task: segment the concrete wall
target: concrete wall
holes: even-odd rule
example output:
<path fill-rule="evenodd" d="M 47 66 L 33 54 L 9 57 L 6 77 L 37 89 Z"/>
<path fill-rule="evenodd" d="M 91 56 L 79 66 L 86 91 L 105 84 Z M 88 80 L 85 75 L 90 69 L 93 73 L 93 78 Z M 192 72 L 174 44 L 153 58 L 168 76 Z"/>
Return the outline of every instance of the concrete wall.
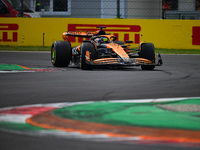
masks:
<path fill-rule="evenodd" d="M 181 11 L 195 11 L 195 0 L 178 0 L 178 10 Z"/>
<path fill-rule="evenodd" d="M 69 16 L 69 17 L 88 18 L 101 18 L 101 0 L 90 1 L 86 0 L 71 0 L 71 16 Z"/>
<path fill-rule="evenodd" d="M 162 17 L 162 0 L 151 0 L 153 1 L 147 0 L 133 0 L 131 1 L 126 1 L 126 5 L 125 3 L 127 9 L 125 10 L 126 12 L 125 16 L 127 17 L 125 18 L 142 19 L 161 19 Z"/>

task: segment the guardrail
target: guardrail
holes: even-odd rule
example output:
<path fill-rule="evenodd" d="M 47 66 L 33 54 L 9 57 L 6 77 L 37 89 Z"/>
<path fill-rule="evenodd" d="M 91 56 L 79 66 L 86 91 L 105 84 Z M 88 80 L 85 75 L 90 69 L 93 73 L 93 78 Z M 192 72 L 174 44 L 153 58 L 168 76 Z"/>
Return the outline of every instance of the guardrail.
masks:
<path fill-rule="evenodd" d="M 165 11 L 164 15 L 164 19 L 181 19 L 185 20 L 183 19 L 192 20 L 200 20 L 200 11 Z"/>

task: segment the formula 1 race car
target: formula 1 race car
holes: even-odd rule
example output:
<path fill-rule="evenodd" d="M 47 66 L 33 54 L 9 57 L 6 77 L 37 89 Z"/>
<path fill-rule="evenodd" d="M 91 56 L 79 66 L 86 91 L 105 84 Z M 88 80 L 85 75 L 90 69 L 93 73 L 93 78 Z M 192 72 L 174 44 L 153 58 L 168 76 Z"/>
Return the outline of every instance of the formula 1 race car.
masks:
<path fill-rule="evenodd" d="M 162 62 L 161 55 L 158 53 L 156 57 L 155 52 L 154 44 L 150 43 L 141 42 L 138 49 L 130 49 L 130 45 L 126 45 L 121 41 L 116 41 L 117 37 L 113 35 L 106 34 L 103 28 L 107 27 L 96 27 L 101 29 L 94 32 L 88 32 L 68 31 L 63 33 L 63 37 L 64 41 L 56 41 L 52 44 L 51 53 L 51 58 L 52 64 L 56 67 L 67 67 L 70 63 L 75 65 L 80 66 L 81 69 L 85 70 L 89 70 L 96 66 L 140 66 L 144 70 L 153 70 L 157 66 L 161 66 Z M 90 40 L 83 40 L 83 43 L 79 46 L 72 48 L 69 39 L 68 41 L 68 36 L 72 36 L 86 38 Z M 127 41 L 124 43 L 132 43 L 132 41 Z M 157 62 L 156 60 L 157 57 Z"/>

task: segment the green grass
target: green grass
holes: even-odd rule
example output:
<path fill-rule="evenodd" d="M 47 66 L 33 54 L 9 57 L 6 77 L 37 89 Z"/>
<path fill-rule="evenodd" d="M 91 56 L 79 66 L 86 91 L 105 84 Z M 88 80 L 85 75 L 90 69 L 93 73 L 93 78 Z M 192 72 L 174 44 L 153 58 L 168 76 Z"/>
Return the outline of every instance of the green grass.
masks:
<path fill-rule="evenodd" d="M 41 46 L 0 46 L 0 52 L 1 50 L 12 51 L 50 51 L 51 47 L 49 46 L 43 46 L 45 47 Z M 160 52 L 162 54 L 200 54 L 200 49 L 156 49 L 156 52 Z"/>
<path fill-rule="evenodd" d="M 200 54 L 200 49 L 156 49 L 156 52 L 160 52 L 162 54 Z"/>

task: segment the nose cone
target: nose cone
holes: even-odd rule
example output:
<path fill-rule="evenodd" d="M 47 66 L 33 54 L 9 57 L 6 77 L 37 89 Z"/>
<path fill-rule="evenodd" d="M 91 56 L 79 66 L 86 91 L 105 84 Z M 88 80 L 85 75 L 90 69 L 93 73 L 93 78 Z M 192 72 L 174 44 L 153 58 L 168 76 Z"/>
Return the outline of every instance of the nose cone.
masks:
<path fill-rule="evenodd" d="M 122 58 L 125 64 L 130 64 L 131 63 L 130 59 L 126 57 L 127 58 Z"/>

